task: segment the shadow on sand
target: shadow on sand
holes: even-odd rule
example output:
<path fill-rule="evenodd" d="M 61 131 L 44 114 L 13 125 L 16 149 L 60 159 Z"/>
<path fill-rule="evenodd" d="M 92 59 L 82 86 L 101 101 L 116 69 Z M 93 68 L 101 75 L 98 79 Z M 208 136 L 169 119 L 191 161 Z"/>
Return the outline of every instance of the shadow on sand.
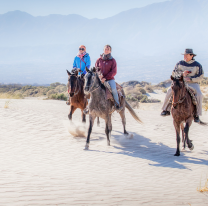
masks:
<path fill-rule="evenodd" d="M 183 165 L 184 164 L 189 164 L 208 165 L 208 160 L 193 157 L 189 157 L 181 151 L 181 156 L 178 157 L 174 156 L 176 149 L 177 148 L 171 148 L 166 145 L 162 143 L 157 143 L 151 142 L 151 140 L 143 136 L 133 133 L 134 137 L 133 139 L 126 139 L 123 134 L 124 133 L 120 133 L 123 135 L 113 135 L 114 139 L 112 140 L 112 144 L 114 148 L 118 150 L 118 152 L 93 150 L 89 150 L 89 151 L 96 152 L 101 152 L 118 154 L 127 155 L 136 158 L 140 158 L 152 161 L 155 163 L 150 163 L 148 164 L 153 166 L 160 167 L 166 167 L 182 169 L 190 169 Z M 192 152 L 187 149 L 186 153 L 189 153 Z M 207 157 L 205 153 L 204 155 Z"/>

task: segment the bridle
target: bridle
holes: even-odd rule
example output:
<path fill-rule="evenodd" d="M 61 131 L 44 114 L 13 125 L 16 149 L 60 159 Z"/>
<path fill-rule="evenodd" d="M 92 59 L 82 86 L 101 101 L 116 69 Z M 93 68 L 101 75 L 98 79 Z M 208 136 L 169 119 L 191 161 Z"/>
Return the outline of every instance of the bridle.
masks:
<path fill-rule="evenodd" d="M 175 105 L 183 103 L 183 102 L 186 98 L 186 92 L 185 94 L 181 99 L 181 94 L 179 100 L 177 102 L 173 102 L 172 100 L 172 105 Z"/>
<path fill-rule="evenodd" d="M 79 86 L 78 91 L 76 91 L 78 86 L 78 77 L 76 75 L 72 75 L 76 77 L 76 86 L 74 91 L 75 91 L 73 96 L 77 95 L 79 93 L 80 89 L 80 88 Z M 69 94 L 69 89 L 68 92 Z"/>
<path fill-rule="evenodd" d="M 99 83 L 99 86 L 92 90 L 89 89 L 88 92 L 91 93 L 97 90 L 101 85 L 101 83 Z M 95 83 L 95 81 L 94 81 L 91 87 L 92 88 L 93 88 L 93 87 Z M 84 86 L 86 87 L 90 87 L 91 86 Z M 96 72 L 96 76 L 97 78 L 97 74 Z"/>

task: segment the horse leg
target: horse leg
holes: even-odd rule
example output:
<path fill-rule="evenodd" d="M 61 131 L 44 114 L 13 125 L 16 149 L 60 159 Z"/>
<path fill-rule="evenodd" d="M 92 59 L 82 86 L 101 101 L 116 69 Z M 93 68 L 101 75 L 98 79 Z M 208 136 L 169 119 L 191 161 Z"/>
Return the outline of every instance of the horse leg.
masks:
<path fill-rule="evenodd" d="M 72 105 L 70 105 L 70 111 L 68 116 L 69 120 L 72 120 L 72 115 L 77 108 Z"/>
<path fill-rule="evenodd" d="M 180 124 L 179 124 L 174 121 L 174 125 L 176 132 L 176 138 L 177 144 L 177 148 L 176 152 L 174 156 L 180 156 Z"/>
<path fill-rule="evenodd" d="M 100 127 L 100 121 L 98 116 L 97 119 L 97 126 Z"/>
<path fill-rule="evenodd" d="M 90 114 L 89 117 L 90 122 L 88 130 L 88 134 L 86 143 L 85 150 L 88 150 L 89 149 L 90 137 L 92 130 L 92 126 L 93 128 L 94 121 L 96 117 L 96 116 Z"/>
<path fill-rule="evenodd" d="M 184 128 L 185 135 L 185 139 L 189 149 L 192 150 L 194 149 L 194 145 L 192 144 L 192 140 L 189 139 L 188 135 L 190 126 L 191 126 L 193 118 L 191 116 L 188 120 L 187 118 L 185 129 Z"/>
<path fill-rule="evenodd" d="M 185 135 L 184 132 L 185 134 L 184 129 L 184 125 L 182 122 L 181 124 L 180 127 L 181 125 L 182 137 L 182 141 L 183 145 L 182 150 L 185 150 L 186 143 L 185 139 Z"/>
<path fill-rule="evenodd" d="M 85 123 L 86 123 L 86 116 L 83 111 L 82 109 L 82 122 Z"/>
<path fill-rule="evenodd" d="M 107 138 L 107 145 L 110 146 L 110 138 L 112 129 L 111 116 L 110 114 L 108 118 L 106 118 L 106 126 L 105 131 Z"/>
<path fill-rule="evenodd" d="M 124 109 L 122 110 L 121 110 L 119 114 L 120 114 L 122 121 L 124 132 L 125 136 L 126 135 L 130 134 L 126 131 L 126 122 L 125 113 L 125 109 Z"/>

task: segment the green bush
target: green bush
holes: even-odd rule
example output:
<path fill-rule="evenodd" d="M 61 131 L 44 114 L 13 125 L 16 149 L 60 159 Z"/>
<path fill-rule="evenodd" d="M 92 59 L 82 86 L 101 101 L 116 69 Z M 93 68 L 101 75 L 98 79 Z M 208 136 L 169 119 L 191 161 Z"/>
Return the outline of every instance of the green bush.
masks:
<path fill-rule="evenodd" d="M 142 103 L 147 103 L 148 102 L 148 98 L 145 94 L 142 99 L 139 101 Z"/>
<path fill-rule="evenodd" d="M 62 94 L 53 94 L 48 98 L 51 99 L 62 100 L 67 101 L 68 98 L 67 97 L 65 94 L 61 93 Z"/>
<path fill-rule="evenodd" d="M 145 88 L 144 90 L 142 87 L 137 87 L 138 91 L 142 93 L 142 94 L 146 94 Z"/>

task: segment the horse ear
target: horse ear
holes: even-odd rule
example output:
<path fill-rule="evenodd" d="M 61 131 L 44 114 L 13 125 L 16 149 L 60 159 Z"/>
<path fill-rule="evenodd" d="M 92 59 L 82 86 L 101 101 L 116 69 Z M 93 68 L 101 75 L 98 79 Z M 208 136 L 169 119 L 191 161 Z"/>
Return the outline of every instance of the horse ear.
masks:
<path fill-rule="evenodd" d="M 85 66 L 86 72 L 89 72 L 89 69 L 86 67 Z"/>
<path fill-rule="evenodd" d="M 78 74 L 78 70 L 76 70 L 74 74 L 77 76 Z"/>
<path fill-rule="evenodd" d="M 173 80 L 174 80 L 174 78 L 171 74 L 170 79 Z"/>
<path fill-rule="evenodd" d="M 92 70 L 94 72 L 96 72 L 96 68 L 94 66 Z"/>
<path fill-rule="evenodd" d="M 70 76 L 72 74 L 67 70 L 66 70 L 68 75 Z"/>
<path fill-rule="evenodd" d="M 183 81 L 183 76 L 182 74 L 179 80 L 179 81 Z"/>

